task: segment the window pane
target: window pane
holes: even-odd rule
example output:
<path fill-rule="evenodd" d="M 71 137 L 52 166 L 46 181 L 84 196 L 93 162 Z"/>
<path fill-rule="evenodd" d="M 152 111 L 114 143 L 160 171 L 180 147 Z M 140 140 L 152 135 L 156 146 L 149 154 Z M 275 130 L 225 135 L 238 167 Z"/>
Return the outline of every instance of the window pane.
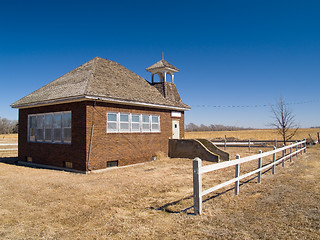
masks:
<path fill-rule="evenodd" d="M 107 130 L 110 131 L 114 132 L 117 131 L 117 124 L 115 123 L 107 123 Z"/>
<path fill-rule="evenodd" d="M 152 123 L 158 123 L 159 121 L 159 117 L 157 116 L 152 116 Z"/>
<path fill-rule="evenodd" d="M 52 129 L 50 128 L 46 128 L 45 131 L 45 141 L 47 141 L 51 142 L 52 140 Z"/>
<path fill-rule="evenodd" d="M 129 123 L 120 123 L 120 130 L 123 130 L 121 131 L 126 130 L 124 131 L 129 131 Z"/>
<path fill-rule="evenodd" d="M 29 141 L 34 141 L 36 140 L 35 136 L 36 132 L 36 116 L 30 116 L 29 119 Z"/>
<path fill-rule="evenodd" d="M 149 115 L 142 115 L 142 121 L 148 123 L 149 121 Z"/>
<path fill-rule="evenodd" d="M 133 122 L 139 123 L 140 122 L 140 118 L 139 117 L 141 116 L 137 115 L 132 115 L 132 122 Z"/>
<path fill-rule="evenodd" d="M 43 128 L 43 115 L 38 115 L 37 118 L 37 128 L 40 128 L 38 129 Z"/>
<path fill-rule="evenodd" d="M 54 116 L 53 127 L 56 128 L 61 128 L 61 121 L 62 121 L 61 117 L 61 113 L 55 113 Z"/>
<path fill-rule="evenodd" d="M 36 141 L 43 141 L 43 131 L 44 133 L 43 128 L 40 128 L 39 130 L 39 127 L 36 131 Z"/>
<path fill-rule="evenodd" d="M 52 126 L 52 122 L 53 120 L 52 115 L 45 115 L 45 124 L 44 122 L 45 128 L 50 128 L 51 130 Z"/>
<path fill-rule="evenodd" d="M 132 131 L 139 131 L 140 129 L 140 124 L 138 123 L 132 123 Z"/>
<path fill-rule="evenodd" d="M 142 128 L 144 131 L 149 130 L 150 130 L 150 128 L 149 124 L 142 124 Z"/>
<path fill-rule="evenodd" d="M 159 124 L 152 124 L 152 130 L 159 130 L 160 129 Z"/>
<path fill-rule="evenodd" d="M 53 137 L 54 141 L 55 142 L 61 142 L 61 128 L 55 128 L 54 131 L 54 139 Z"/>
<path fill-rule="evenodd" d="M 35 129 L 33 128 L 32 127 L 29 131 L 29 141 L 35 141 Z"/>
<path fill-rule="evenodd" d="M 31 124 L 31 128 L 36 128 L 37 125 L 36 122 L 37 124 L 36 120 L 36 116 L 31 116 L 30 119 Z"/>
<path fill-rule="evenodd" d="M 36 135 L 36 141 L 40 141 L 40 142 L 44 140 L 44 131 L 43 127 L 44 123 L 44 115 L 39 115 L 35 116 L 37 117 L 37 123 L 36 121 L 37 126 Z"/>
<path fill-rule="evenodd" d="M 129 115 L 127 114 L 120 114 L 120 122 L 129 122 Z"/>
<path fill-rule="evenodd" d="M 68 113 L 64 113 L 63 116 L 63 124 L 64 122 L 63 127 L 71 127 L 71 114 L 70 112 Z"/>
<path fill-rule="evenodd" d="M 108 113 L 107 116 L 107 121 L 117 121 L 117 114 L 115 113 Z"/>
<path fill-rule="evenodd" d="M 71 143 L 71 128 L 64 128 L 64 142 L 67 143 Z"/>

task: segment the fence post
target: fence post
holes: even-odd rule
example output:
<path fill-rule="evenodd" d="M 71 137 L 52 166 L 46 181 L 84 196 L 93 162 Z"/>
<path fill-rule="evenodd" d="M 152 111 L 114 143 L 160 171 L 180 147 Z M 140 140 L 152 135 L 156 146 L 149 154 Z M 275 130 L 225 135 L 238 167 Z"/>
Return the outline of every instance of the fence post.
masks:
<path fill-rule="evenodd" d="M 250 138 L 248 141 L 248 147 L 249 151 L 251 151 L 250 142 Z"/>
<path fill-rule="evenodd" d="M 275 147 L 277 147 L 277 139 L 275 139 Z"/>
<path fill-rule="evenodd" d="M 319 145 L 320 143 L 320 136 L 319 132 L 317 132 L 318 142 Z"/>
<path fill-rule="evenodd" d="M 306 153 L 306 147 L 307 147 L 306 143 L 306 139 L 304 139 L 304 153 Z"/>
<path fill-rule="evenodd" d="M 235 167 L 235 178 L 239 177 L 240 175 L 240 164 L 236 164 Z M 238 195 L 239 193 L 239 181 L 238 179 L 235 183 L 235 195 Z M 240 155 L 236 155 L 236 159 L 240 159 Z"/>
<path fill-rule="evenodd" d="M 282 167 L 286 166 L 285 165 L 285 159 L 284 158 L 285 154 L 285 150 L 282 150 L 282 159 L 283 157 L 282 163 Z M 285 147 L 285 144 L 283 144 L 283 147 Z"/>
<path fill-rule="evenodd" d="M 258 161 L 258 168 L 259 170 L 262 166 L 262 158 L 259 158 Z M 258 173 L 258 183 L 261 183 L 261 169 Z M 263 153 L 262 152 L 262 150 L 259 150 L 259 154 Z"/>
<path fill-rule="evenodd" d="M 290 152 L 290 162 L 292 162 L 292 150 L 293 152 L 292 145 L 294 143 L 291 143 Z"/>
<path fill-rule="evenodd" d="M 201 214 L 202 210 L 202 195 L 201 197 L 202 191 L 202 177 L 200 171 L 201 165 L 201 159 L 197 157 L 193 160 L 193 179 L 194 203 L 194 214 Z"/>
<path fill-rule="evenodd" d="M 296 157 L 298 157 L 298 145 L 296 145 Z M 298 141 L 295 142 L 298 143 Z"/>
<path fill-rule="evenodd" d="M 226 136 L 225 134 L 224 145 L 224 149 L 226 150 L 227 145 L 227 141 Z"/>
<path fill-rule="evenodd" d="M 303 150 L 302 152 L 303 144 L 301 140 L 300 149 L 301 155 L 303 154 Z"/>
<path fill-rule="evenodd" d="M 276 160 L 276 153 L 273 153 L 273 163 L 272 170 L 272 174 L 275 174 L 275 164 L 274 164 Z M 274 145 L 274 150 L 276 150 L 276 148 Z"/>

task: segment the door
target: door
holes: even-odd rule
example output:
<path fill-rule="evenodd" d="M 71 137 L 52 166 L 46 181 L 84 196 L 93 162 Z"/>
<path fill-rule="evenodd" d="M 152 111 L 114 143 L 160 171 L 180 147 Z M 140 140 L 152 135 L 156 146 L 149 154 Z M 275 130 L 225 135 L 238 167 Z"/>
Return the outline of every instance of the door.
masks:
<path fill-rule="evenodd" d="M 180 139 L 180 130 L 179 121 L 177 120 L 172 120 L 172 139 Z"/>

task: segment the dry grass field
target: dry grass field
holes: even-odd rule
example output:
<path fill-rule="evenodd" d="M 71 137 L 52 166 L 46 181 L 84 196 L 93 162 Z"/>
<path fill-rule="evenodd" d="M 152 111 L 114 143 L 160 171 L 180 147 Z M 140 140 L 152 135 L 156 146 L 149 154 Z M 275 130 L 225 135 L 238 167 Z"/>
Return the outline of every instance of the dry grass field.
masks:
<path fill-rule="evenodd" d="M 115 168 L 104 172 L 85 175 L 66 172 L 17 166 L 12 163 L 15 158 L 7 158 L 5 153 L 0 158 L 0 239 L 320 239 L 320 163 L 319 158 L 320 146 L 309 147 L 306 154 L 293 159 L 293 163 L 287 162 L 284 168 L 277 166 L 275 176 L 270 171 L 263 174 L 261 185 L 255 178 L 240 187 L 240 195 L 234 196 L 232 186 L 204 197 L 202 216 L 193 216 L 192 183 L 192 161 L 187 159 L 171 159 L 164 157 L 158 160 L 124 168 Z M 233 177 L 234 168 L 204 175 L 203 184 L 205 189 Z M 243 156 L 254 154 L 259 150 L 254 148 L 250 153 L 246 148 L 227 148 L 232 156 L 239 152 Z M 242 173 L 257 167 L 257 162 L 241 165 Z M 263 159 L 264 164 L 269 160 Z"/>
<path fill-rule="evenodd" d="M 185 134 L 185 138 L 191 139 L 196 138 L 205 138 L 207 139 L 220 138 L 224 139 L 226 135 L 228 139 L 229 138 L 235 138 L 241 140 L 255 139 L 256 140 L 272 140 L 276 139 L 281 140 L 281 135 L 277 134 L 275 130 L 271 129 L 255 129 L 251 130 L 229 131 L 222 131 L 200 132 L 186 132 Z M 320 128 L 306 128 L 302 129 L 299 129 L 294 138 L 295 139 L 297 139 L 301 140 L 305 138 L 308 139 L 310 133 L 311 135 L 312 139 L 317 140 L 317 132 L 320 132 Z"/>

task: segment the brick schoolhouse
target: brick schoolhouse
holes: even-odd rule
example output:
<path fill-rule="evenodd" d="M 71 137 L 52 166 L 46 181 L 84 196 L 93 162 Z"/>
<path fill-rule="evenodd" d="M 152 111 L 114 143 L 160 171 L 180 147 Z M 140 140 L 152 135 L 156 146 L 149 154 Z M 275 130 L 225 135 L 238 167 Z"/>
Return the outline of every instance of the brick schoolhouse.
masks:
<path fill-rule="evenodd" d="M 116 62 L 97 57 L 15 102 L 11 106 L 19 109 L 19 126 L 18 149 L 19 161 L 23 161 L 83 171 L 88 171 L 149 161 L 159 152 L 168 153 L 168 142 L 170 138 L 184 138 L 184 111 L 191 108 L 182 102 L 174 83 L 174 73 L 178 72 L 178 69 L 164 60 L 158 62 L 146 69 L 152 73 L 152 80 L 149 82 Z M 167 75 L 171 76 L 171 82 L 167 81 Z M 159 75 L 159 80 L 155 81 L 155 75 Z"/>

